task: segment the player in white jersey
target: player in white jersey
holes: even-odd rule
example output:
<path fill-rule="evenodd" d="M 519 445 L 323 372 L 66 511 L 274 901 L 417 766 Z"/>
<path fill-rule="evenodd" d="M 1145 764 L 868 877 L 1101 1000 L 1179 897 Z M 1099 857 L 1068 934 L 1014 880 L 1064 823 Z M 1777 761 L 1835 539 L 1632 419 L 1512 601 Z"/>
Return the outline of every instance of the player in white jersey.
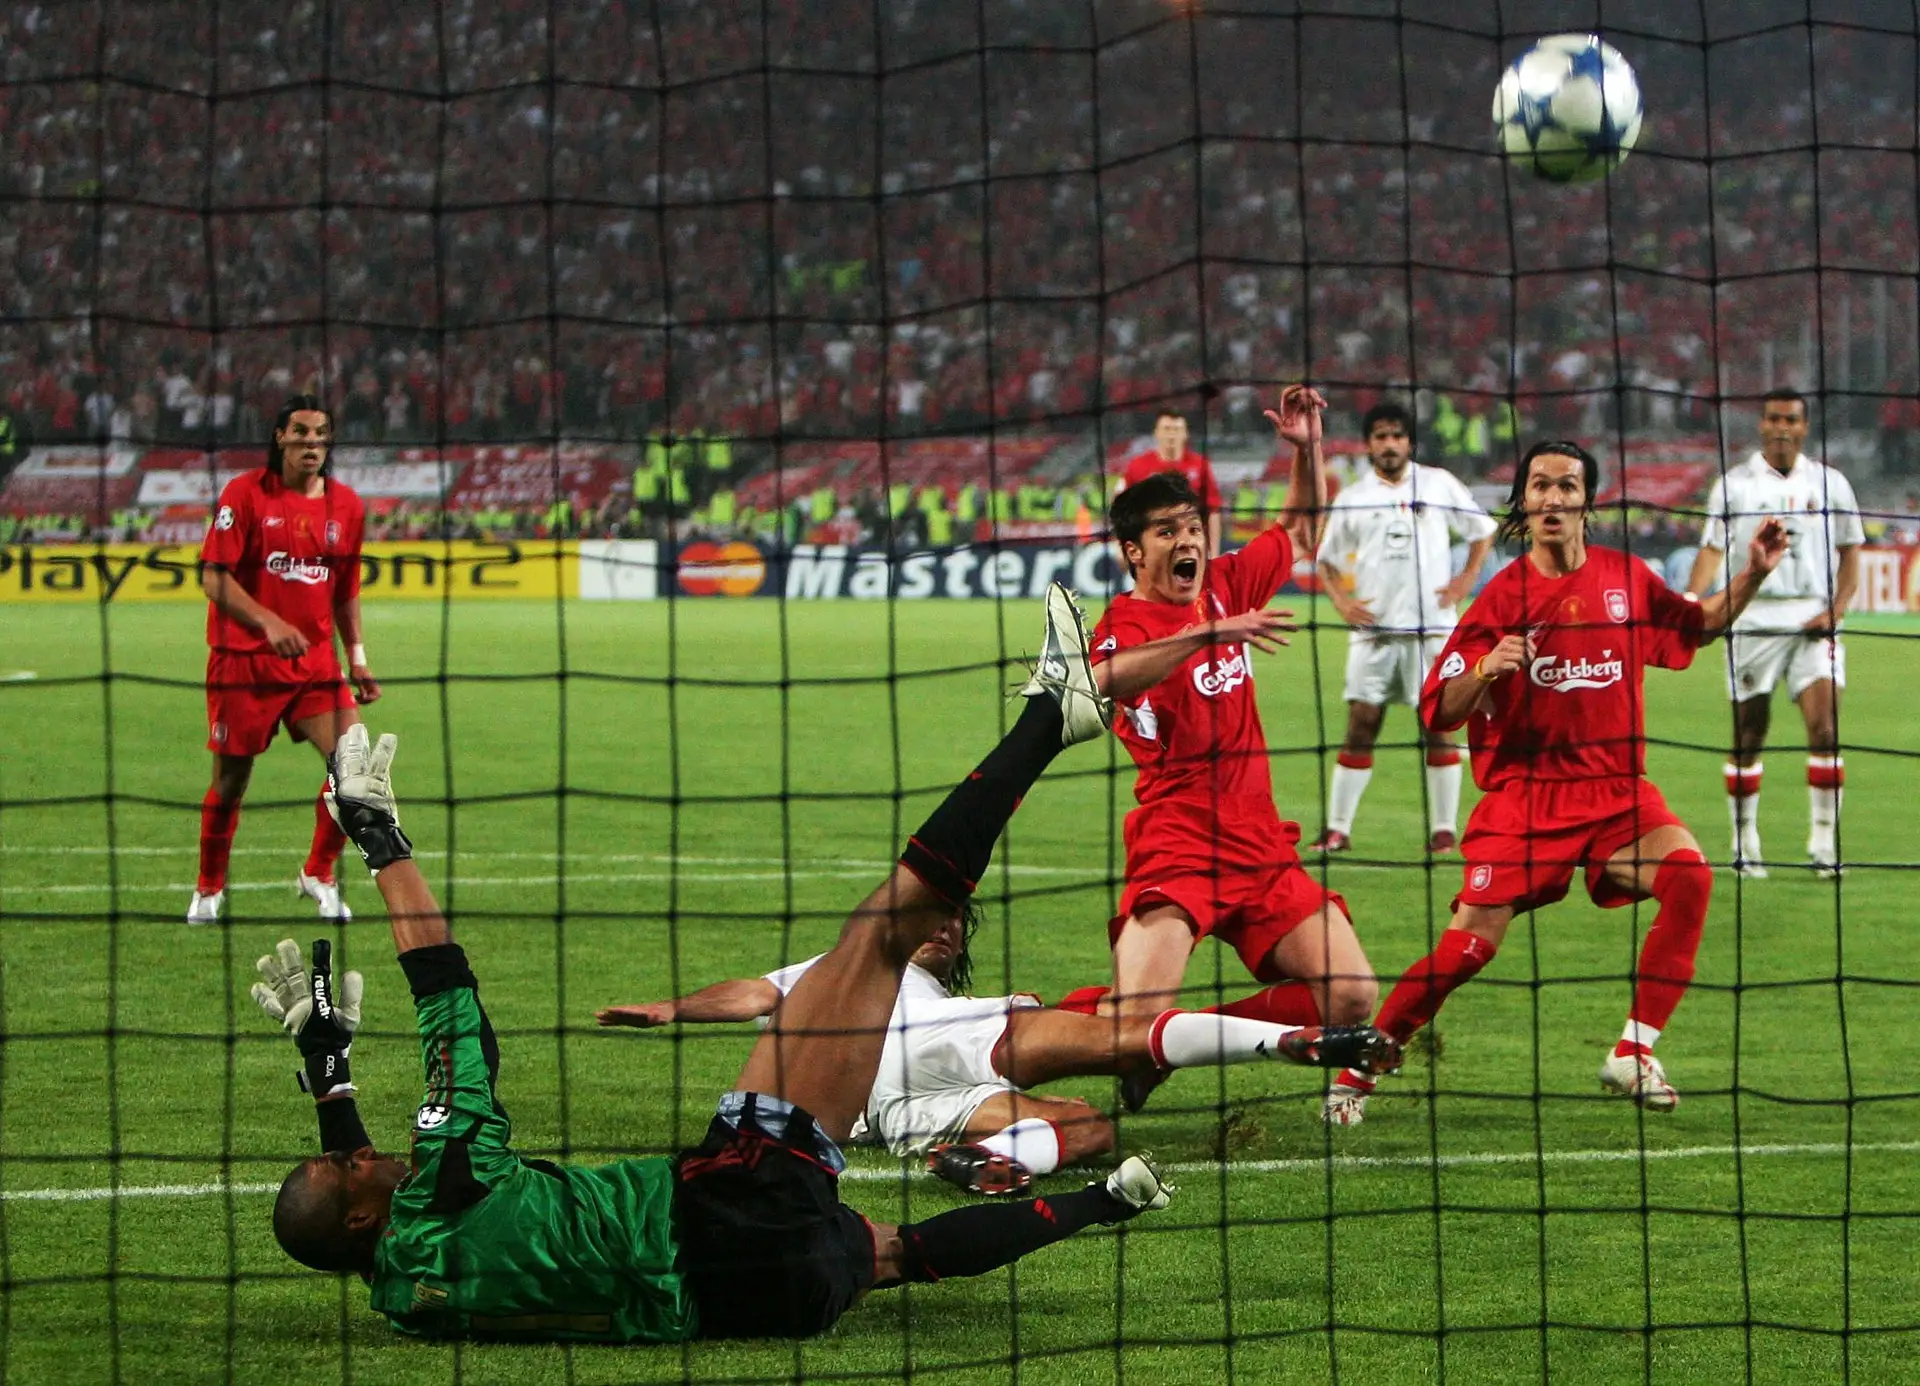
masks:
<path fill-rule="evenodd" d="M 1123 1075 L 1179 1067 L 1283 1059 L 1333 1068 L 1355 1056 L 1361 1065 L 1382 1071 L 1397 1066 L 1399 1052 L 1367 1027 L 1294 1027 L 1212 1012 L 1166 1010 L 1158 1016 L 1118 1021 L 1091 1013 L 1102 988 L 1087 988 L 1065 1003 L 1077 1009 L 1046 1008 L 1030 993 L 978 998 L 963 994 L 968 980 L 970 923 L 956 914 L 916 953 L 905 969 L 873 1089 L 852 1138 L 882 1144 L 898 1157 L 924 1159 L 932 1172 L 972 1192 L 1000 1195 L 1024 1191 L 1035 1176 L 1112 1151 L 1116 1137 L 1109 1117 L 1082 1099 L 1032 1095 L 1025 1088 L 1073 1076 Z M 758 977 L 723 981 L 673 1001 L 609 1007 L 596 1015 L 601 1026 L 657 1027 L 669 1023 L 765 1021 L 818 957 Z"/>
<path fill-rule="evenodd" d="M 1344 696 L 1349 708 L 1348 726 L 1329 786 L 1326 825 L 1312 849 L 1327 853 L 1348 850 L 1356 811 L 1372 774 L 1373 750 L 1389 701 L 1416 707 L 1428 669 L 1456 623 L 1455 607 L 1472 593 L 1497 528 L 1465 486 L 1448 471 L 1413 463 L 1413 419 L 1399 404 L 1383 403 L 1368 411 L 1361 423 L 1373 470 L 1341 491 L 1332 504 L 1316 560 L 1323 588 L 1350 629 Z M 1431 853 L 1453 850 L 1462 776 L 1460 751 L 1446 733 L 1424 733 Z M 1452 572 L 1452 541 L 1456 535 L 1470 546 L 1460 574 Z"/>
<path fill-rule="evenodd" d="M 1762 399 L 1761 449 L 1728 470 L 1710 493 L 1702 542 L 1687 588 L 1698 597 L 1712 590 L 1727 551 L 1742 551 L 1763 521 L 1782 519 L 1790 536 L 1790 551 L 1734 625 L 1728 639 L 1729 694 L 1734 706 L 1734 746 L 1725 773 L 1732 825 L 1734 870 L 1746 877 L 1767 875 L 1757 824 L 1763 752 L 1774 689 L 1783 682 L 1802 712 L 1807 734 L 1810 823 L 1807 851 L 1816 873 L 1830 877 L 1840 870 L 1836 837 L 1844 773 L 1837 732 L 1838 691 L 1845 685 L 1845 655 L 1839 627 L 1856 589 L 1863 528 L 1852 486 L 1841 472 L 1802 454 L 1809 426 L 1806 399 L 1792 390 L 1774 390 Z"/>

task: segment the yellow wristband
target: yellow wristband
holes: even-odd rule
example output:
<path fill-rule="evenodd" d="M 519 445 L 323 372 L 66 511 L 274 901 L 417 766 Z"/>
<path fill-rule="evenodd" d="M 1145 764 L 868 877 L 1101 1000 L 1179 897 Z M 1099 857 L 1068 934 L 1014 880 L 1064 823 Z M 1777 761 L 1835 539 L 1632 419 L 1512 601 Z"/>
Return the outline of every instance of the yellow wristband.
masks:
<path fill-rule="evenodd" d="M 1472 671 L 1477 680 L 1484 684 L 1490 684 L 1500 678 L 1499 674 L 1488 675 L 1483 670 L 1484 656 L 1477 659 Z"/>

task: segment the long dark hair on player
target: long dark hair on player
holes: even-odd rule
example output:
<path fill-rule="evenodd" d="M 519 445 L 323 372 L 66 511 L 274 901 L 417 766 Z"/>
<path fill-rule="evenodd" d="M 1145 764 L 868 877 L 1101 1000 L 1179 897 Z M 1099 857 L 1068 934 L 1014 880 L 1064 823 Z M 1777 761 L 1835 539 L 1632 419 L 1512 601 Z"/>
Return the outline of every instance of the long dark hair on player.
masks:
<path fill-rule="evenodd" d="M 311 394 L 292 395 L 285 401 L 276 415 L 270 435 L 270 456 L 268 468 L 277 478 L 284 475 L 284 450 L 277 437 L 288 425 L 293 414 L 297 412 L 318 412 L 326 414 L 330 428 L 333 422 L 331 409 L 318 396 Z M 326 458 L 319 472 L 322 478 L 331 477 L 333 462 L 331 439 L 326 446 Z"/>
<path fill-rule="evenodd" d="M 1532 461 L 1543 456 L 1562 456 L 1578 460 L 1582 466 L 1584 490 L 1583 515 L 1583 530 L 1590 528 L 1599 484 L 1600 467 L 1596 458 L 1577 443 L 1566 440 L 1546 440 L 1533 445 L 1518 463 L 1504 514 L 1496 538 L 1505 541 L 1524 541 L 1527 533 L 1525 494 Z"/>
<path fill-rule="evenodd" d="M 962 933 L 960 946 L 953 959 L 946 982 L 947 990 L 954 995 L 970 995 L 973 972 L 971 944 L 983 918 L 979 905 L 970 898 L 961 910 Z"/>

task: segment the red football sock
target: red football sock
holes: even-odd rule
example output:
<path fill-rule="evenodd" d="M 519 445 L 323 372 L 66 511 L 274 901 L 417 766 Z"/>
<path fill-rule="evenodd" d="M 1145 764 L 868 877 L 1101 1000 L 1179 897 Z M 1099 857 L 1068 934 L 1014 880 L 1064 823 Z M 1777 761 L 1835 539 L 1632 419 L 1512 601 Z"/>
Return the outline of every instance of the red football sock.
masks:
<path fill-rule="evenodd" d="M 226 883 L 230 855 L 240 810 L 239 803 L 229 805 L 222 802 L 211 787 L 203 798 L 200 835 L 197 892 L 206 895 L 222 890 Z"/>
<path fill-rule="evenodd" d="M 1223 1005 L 1204 1008 L 1204 1013 L 1214 1013 L 1292 1026 L 1315 1026 L 1321 1023 L 1322 1017 L 1311 987 L 1306 982 L 1294 980 L 1272 986 L 1260 992 Z"/>
<path fill-rule="evenodd" d="M 1434 1017 L 1449 994 L 1478 973 L 1495 956 L 1495 945 L 1463 929 L 1449 929 L 1443 934 L 1433 953 L 1407 970 L 1384 1003 L 1376 1021 L 1376 1026 L 1402 1043 Z"/>
<path fill-rule="evenodd" d="M 322 794 L 315 800 L 315 826 L 309 856 L 303 869 L 306 876 L 332 883 L 336 864 L 346 839 L 344 833 L 333 819 L 324 801 L 325 782 L 323 779 Z"/>
<path fill-rule="evenodd" d="M 1712 888 L 1711 870 L 1702 854 L 1691 848 L 1668 854 L 1655 875 L 1652 892 L 1660 907 L 1644 941 L 1640 954 L 1630 1019 L 1657 1031 L 1665 1028 L 1694 975 L 1696 954 L 1704 929 Z"/>

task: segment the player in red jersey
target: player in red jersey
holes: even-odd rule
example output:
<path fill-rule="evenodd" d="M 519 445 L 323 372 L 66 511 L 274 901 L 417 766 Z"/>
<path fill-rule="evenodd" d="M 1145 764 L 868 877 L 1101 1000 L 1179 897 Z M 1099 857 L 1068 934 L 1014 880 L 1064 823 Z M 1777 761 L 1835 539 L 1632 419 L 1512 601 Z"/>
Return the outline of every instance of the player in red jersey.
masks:
<path fill-rule="evenodd" d="M 1473 602 L 1426 678 L 1420 707 L 1423 723 L 1434 733 L 1468 725 L 1475 783 L 1485 791 L 1461 840 L 1465 879 L 1450 923 L 1432 954 L 1406 971 L 1382 1007 L 1375 1025 L 1402 1043 L 1435 1015 L 1447 996 L 1492 960 L 1515 914 L 1562 900 L 1579 868 L 1594 903 L 1611 908 L 1650 898 L 1659 906 L 1640 952 L 1628 1024 L 1600 1073 L 1602 1087 L 1654 1111 L 1670 1111 L 1679 1099 L 1651 1050 L 1690 983 L 1711 894 L 1712 874 L 1695 838 L 1645 777 L 1643 670 L 1688 667 L 1698 649 L 1725 632 L 1787 552 L 1787 534 L 1776 520 L 1760 527 L 1749 544 L 1746 567 L 1722 592 L 1699 602 L 1673 591 L 1638 558 L 1585 542 L 1599 472 L 1596 460 L 1576 444 L 1556 441 L 1534 445 L 1518 468 L 1501 534 L 1529 540 L 1528 552 L 1499 573 Z M 1360 1122 L 1371 1080 L 1348 1072 L 1329 1091 L 1324 1114 L 1334 1125 Z"/>
<path fill-rule="evenodd" d="M 222 913 L 231 844 L 255 757 L 266 750 L 282 723 L 295 741 L 309 741 L 325 760 L 344 729 L 360 720 L 354 704 L 375 702 L 381 691 L 366 662 L 358 597 L 365 506 L 353 491 L 330 476 L 331 418 L 319 398 L 290 397 L 277 416 L 269 465 L 235 478 L 224 490 L 201 552 L 203 590 L 209 599 L 207 697 L 214 780 L 202 803 L 199 876 L 186 918 L 189 924 L 217 923 Z M 344 921 L 352 916 L 340 896 L 333 869 L 345 839 L 318 798 L 310 853 L 295 888 L 315 901 L 321 918 Z M 349 682 L 343 680 L 334 644 L 336 626 L 349 651 Z"/>
<path fill-rule="evenodd" d="M 1109 521 L 1135 578 L 1135 590 L 1114 600 L 1097 627 L 1094 654 L 1103 691 L 1120 706 L 1114 728 L 1137 763 L 1136 807 L 1125 822 L 1126 884 L 1110 929 L 1115 968 L 1113 990 L 1100 1007 L 1124 1017 L 1149 1016 L 1177 1003 L 1189 955 L 1208 934 L 1233 947 L 1265 991 L 1223 1007 L 1224 1012 L 1287 1025 L 1341 1025 L 1368 1015 L 1378 995 L 1373 973 L 1340 898 L 1303 870 L 1296 850 L 1300 829 L 1277 815 L 1253 684 L 1251 651 L 1275 652 L 1286 640 L 1291 612 L 1265 608 L 1290 575 L 1296 552 L 1314 553 L 1325 504 L 1320 413 L 1326 402 L 1307 386 L 1293 386 L 1269 419 L 1296 450 L 1285 518 L 1236 553 L 1208 560 L 1204 503 L 1178 475 L 1157 474 L 1125 490 L 1114 502 Z M 1136 1111 L 1157 1078 L 1123 1083 L 1122 1099 Z"/>
<path fill-rule="evenodd" d="M 1153 433 L 1154 447 L 1129 459 L 1117 495 L 1152 476 L 1169 471 L 1177 472 L 1184 477 L 1204 508 L 1209 558 L 1220 553 L 1223 530 L 1223 499 L 1207 457 L 1188 449 L 1189 428 L 1184 416 L 1170 408 L 1162 408 L 1156 417 Z"/>

